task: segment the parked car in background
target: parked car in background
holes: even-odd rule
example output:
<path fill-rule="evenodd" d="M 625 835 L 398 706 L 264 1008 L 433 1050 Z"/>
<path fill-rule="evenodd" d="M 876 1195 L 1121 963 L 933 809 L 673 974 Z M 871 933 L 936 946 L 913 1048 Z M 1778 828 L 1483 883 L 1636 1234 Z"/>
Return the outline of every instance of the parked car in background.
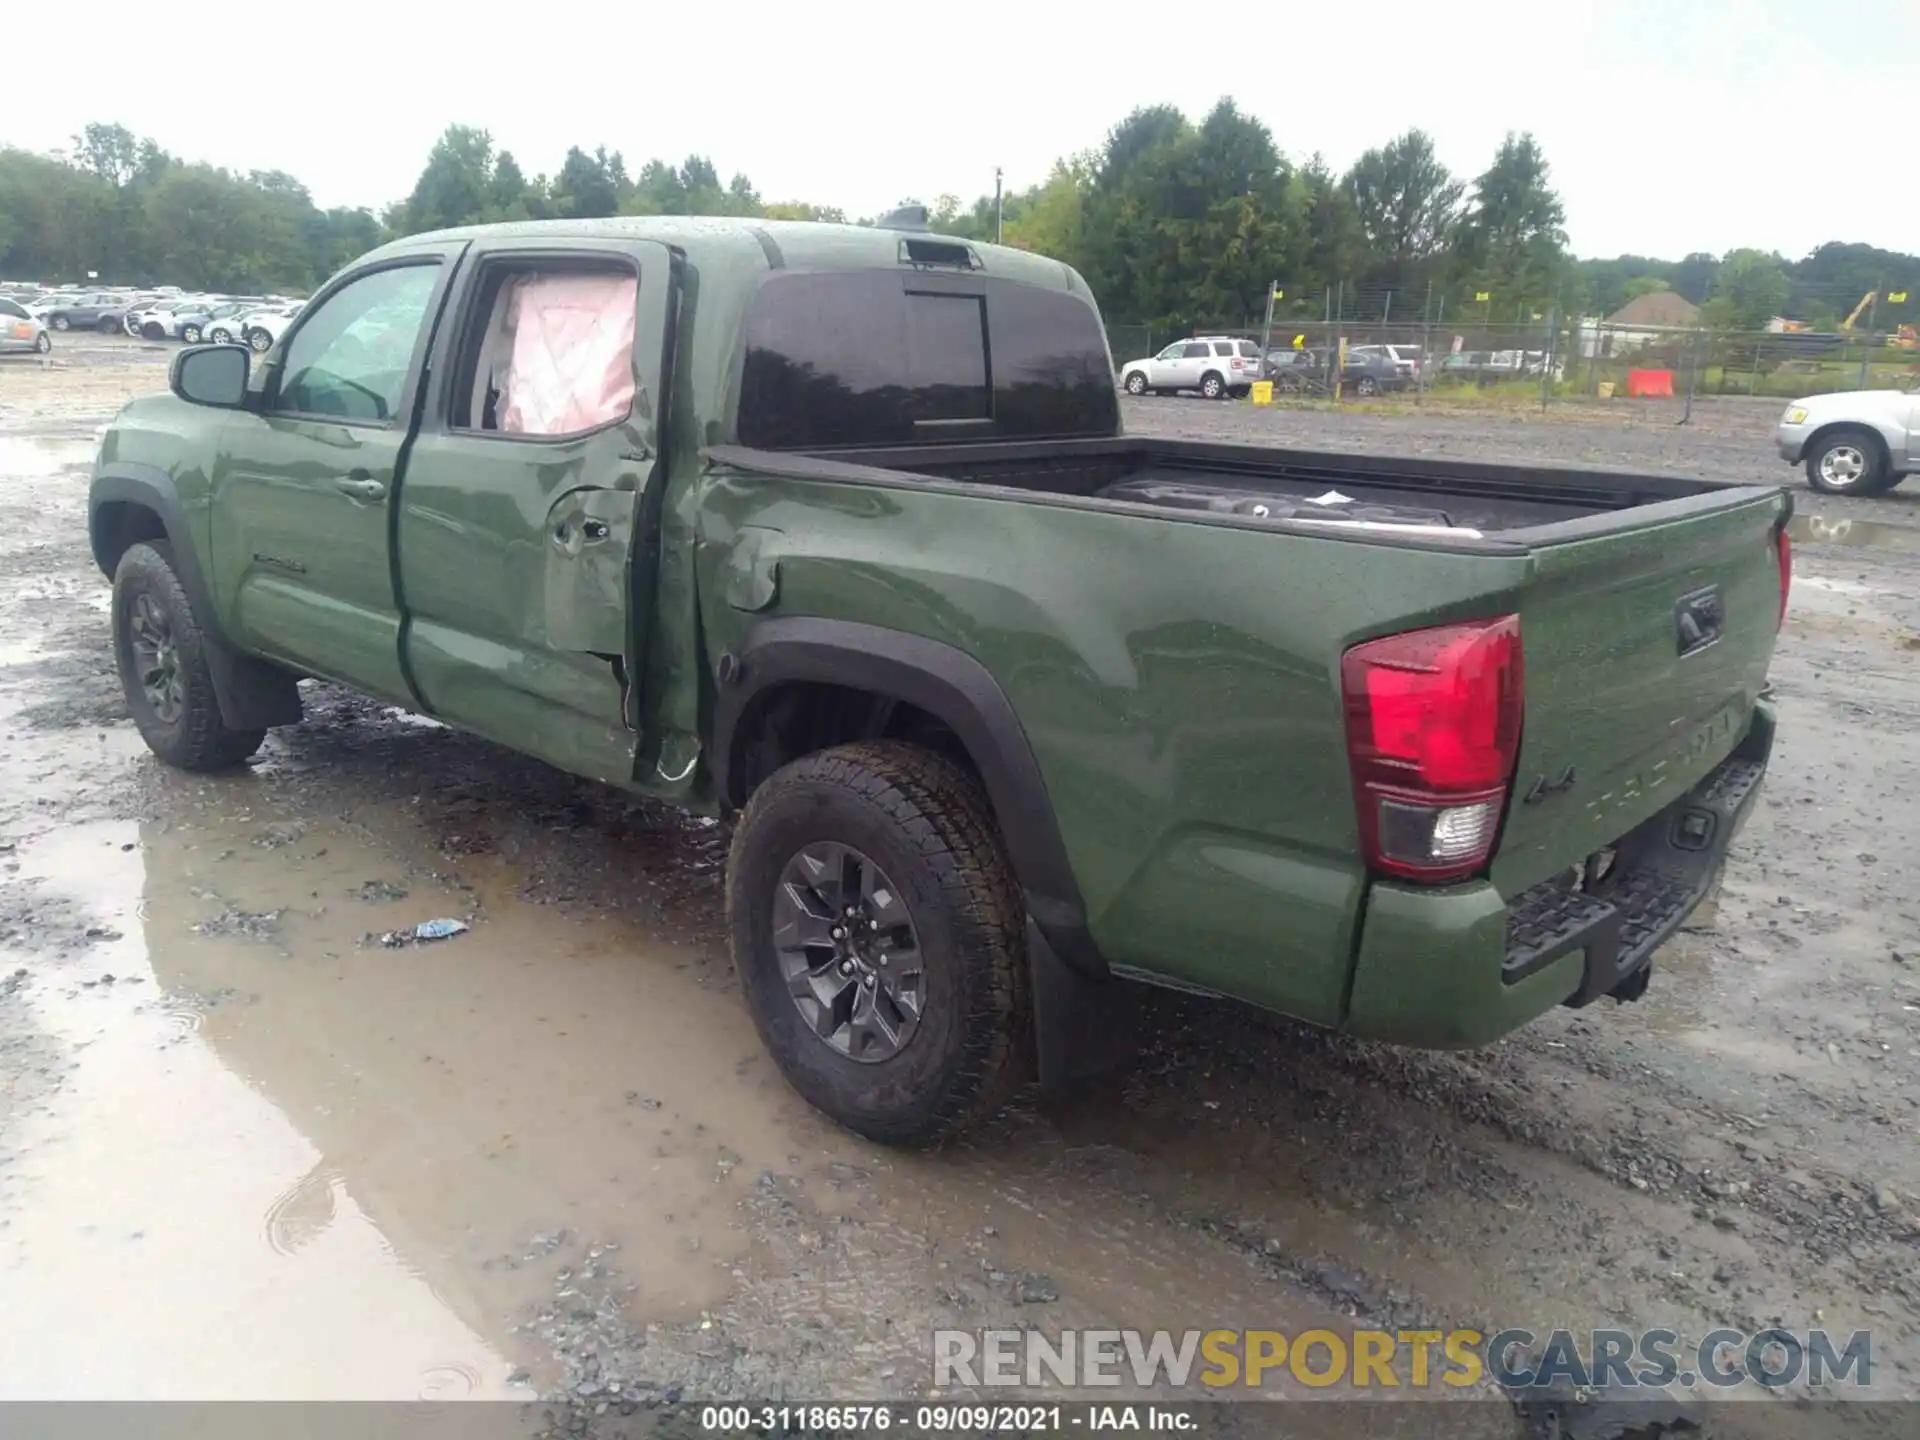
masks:
<path fill-rule="evenodd" d="M 138 334 L 147 340 L 187 339 L 189 344 L 200 341 L 209 310 L 220 301 L 219 297 L 191 296 L 163 301 L 143 311 L 138 318 Z"/>
<path fill-rule="evenodd" d="M 77 294 L 45 297 L 28 308 L 52 330 L 63 331 L 77 328 L 115 331 L 121 328 L 126 311 L 126 301 L 122 297 L 105 293 L 90 292 Z"/>
<path fill-rule="evenodd" d="M 1841 392 L 1798 398 L 1784 410 L 1775 435 L 1778 451 L 1786 463 L 1804 465 L 1811 487 L 1832 494 L 1877 495 L 1895 488 L 1906 476 L 1920 472 L 1920 389 L 1902 392 L 1886 390 Z"/>
<path fill-rule="evenodd" d="M 1154 357 L 1128 361 L 1121 369 L 1122 385 L 1134 395 L 1196 391 L 1210 399 L 1246 394 L 1261 372 L 1260 350 L 1256 342 L 1223 336 L 1199 336 L 1173 344 Z"/>
<path fill-rule="evenodd" d="M 1391 363 L 1408 384 L 1417 384 L 1420 377 L 1421 361 L 1420 347 L 1407 345 L 1366 344 L 1349 348 L 1349 354 L 1379 357 Z"/>
<path fill-rule="evenodd" d="M 242 339 L 247 318 L 263 308 L 258 301 L 229 301 L 212 307 L 207 314 L 204 329 L 204 338 L 211 343 L 239 343 Z"/>
<path fill-rule="evenodd" d="M 1382 347 L 1358 347 L 1348 351 L 1340 373 L 1341 386 L 1345 392 L 1368 398 L 1409 388 L 1415 383 L 1412 376 L 1381 351 Z M 1331 353 L 1325 348 L 1309 348 L 1299 351 L 1273 352 L 1293 356 L 1291 362 L 1277 370 L 1275 377 L 1277 388 L 1289 393 L 1330 390 L 1329 374 L 1333 363 Z"/>
<path fill-rule="evenodd" d="M 0 297 L 0 353 L 23 352 L 48 353 L 52 348 L 52 339 L 44 323 L 16 301 Z"/>
<path fill-rule="evenodd" d="M 245 318 L 242 336 L 245 342 L 255 353 L 263 353 L 272 348 L 302 308 L 299 304 L 280 308 L 257 311 Z"/>

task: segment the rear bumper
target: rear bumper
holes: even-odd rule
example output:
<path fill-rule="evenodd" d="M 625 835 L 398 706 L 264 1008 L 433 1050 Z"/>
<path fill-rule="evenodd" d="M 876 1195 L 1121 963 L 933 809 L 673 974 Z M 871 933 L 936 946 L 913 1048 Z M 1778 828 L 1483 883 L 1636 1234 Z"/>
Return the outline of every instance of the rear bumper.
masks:
<path fill-rule="evenodd" d="M 1736 751 L 1696 787 L 1617 842 L 1612 870 L 1590 891 L 1576 891 L 1554 880 L 1507 899 L 1486 882 L 1437 890 L 1380 882 L 1370 888 L 1345 1029 L 1370 1038 L 1438 1049 L 1488 1044 L 1558 1005 L 1584 1006 L 1606 994 L 1630 1000 L 1645 990 L 1653 954 L 1711 892 L 1731 843 L 1759 798 L 1775 728 L 1771 709 L 1762 701 Z"/>

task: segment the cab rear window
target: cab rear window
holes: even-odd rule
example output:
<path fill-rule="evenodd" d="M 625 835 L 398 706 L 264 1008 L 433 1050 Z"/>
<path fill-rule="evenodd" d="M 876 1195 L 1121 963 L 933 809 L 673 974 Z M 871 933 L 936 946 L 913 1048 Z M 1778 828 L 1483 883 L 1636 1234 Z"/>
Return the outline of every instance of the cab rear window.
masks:
<path fill-rule="evenodd" d="M 1075 295 L 976 275 L 956 277 L 918 272 L 858 271 L 776 274 L 763 283 L 746 319 L 736 426 L 741 444 L 783 450 L 1114 433 L 1118 426 L 1118 408 L 1105 339 L 1093 307 Z"/>

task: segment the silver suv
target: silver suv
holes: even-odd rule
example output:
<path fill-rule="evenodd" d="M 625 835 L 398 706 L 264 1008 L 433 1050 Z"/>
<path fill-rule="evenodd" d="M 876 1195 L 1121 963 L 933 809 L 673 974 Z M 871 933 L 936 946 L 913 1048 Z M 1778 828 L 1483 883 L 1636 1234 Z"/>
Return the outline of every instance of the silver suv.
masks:
<path fill-rule="evenodd" d="M 1210 399 L 1246 395 L 1260 375 L 1260 348 L 1254 341 L 1225 336 L 1197 336 L 1171 345 L 1154 357 L 1127 361 L 1120 369 L 1121 381 L 1128 394 L 1137 395 L 1196 391 Z"/>

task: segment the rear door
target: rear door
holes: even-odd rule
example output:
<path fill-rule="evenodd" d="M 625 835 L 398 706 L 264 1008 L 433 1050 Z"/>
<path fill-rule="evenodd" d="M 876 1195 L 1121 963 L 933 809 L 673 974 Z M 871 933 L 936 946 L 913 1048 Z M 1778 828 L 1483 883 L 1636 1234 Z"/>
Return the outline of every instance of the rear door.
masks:
<path fill-rule="evenodd" d="M 1780 567 L 1773 534 L 1787 502 L 1776 492 L 1715 502 L 1685 501 L 1550 527 L 1534 557 L 1519 605 L 1523 642 L 1525 713 L 1514 786 L 1492 876 L 1510 894 L 1559 872 L 1607 846 L 1695 785 L 1734 749 L 1765 681 L 1780 618 Z M 1654 513 L 1663 508 L 1694 512 L 1663 521 Z M 1649 517 L 1633 529 L 1619 529 L 1633 514 Z"/>
<path fill-rule="evenodd" d="M 664 417 L 681 258 L 666 245 L 647 241 L 566 239 L 543 243 L 499 242 L 477 246 L 436 351 L 432 392 L 403 484 L 398 519 L 401 586 L 407 614 L 405 653 L 411 675 L 430 711 L 572 771 L 617 783 L 632 779 L 641 741 L 642 636 L 647 628 L 654 548 L 641 537 L 665 482 Z"/>
<path fill-rule="evenodd" d="M 220 608 L 243 643 L 292 666 L 411 706 L 415 701 L 400 664 L 400 612 L 392 571 L 391 515 L 397 480 L 411 435 L 419 378 L 449 276 L 466 242 L 454 242 L 382 260 L 341 278 L 316 300 L 261 371 L 256 409 L 235 413 L 223 430 L 213 480 L 213 567 Z"/>

